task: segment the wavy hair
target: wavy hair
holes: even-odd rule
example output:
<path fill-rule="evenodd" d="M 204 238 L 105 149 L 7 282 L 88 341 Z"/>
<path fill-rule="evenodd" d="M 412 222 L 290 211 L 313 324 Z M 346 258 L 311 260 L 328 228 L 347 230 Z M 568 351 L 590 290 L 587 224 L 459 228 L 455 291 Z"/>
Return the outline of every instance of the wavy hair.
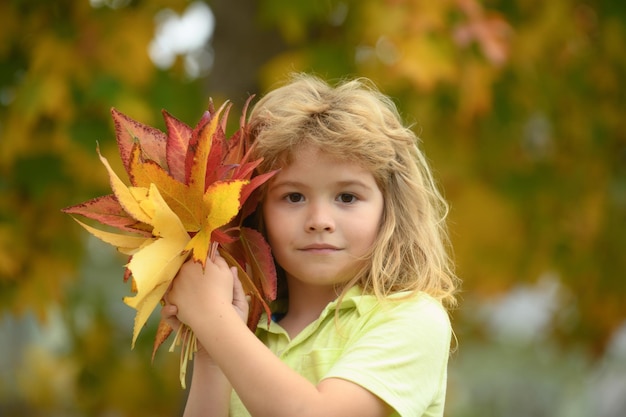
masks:
<path fill-rule="evenodd" d="M 458 282 L 449 253 L 450 247 L 445 219 L 448 212 L 448 206 L 438 190 L 426 160 L 418 146 L 419 139 L 411 129 L 403 125 L 396 106 L 390 98 L 382 93 L 366 78 L 343 81 L 333 86 L 314 76 L 305 74 L 293 74 L 287 84 L 270 92 L 258 101 L 251 112 L 248 127 L 253 139 L 253 158 L 264 158 L 258 170 L 264 172 L 289 165 L 301 144 L 308 144 L 316 146 L 330 156 L 357 163 L 371 172 L 382 193 L 384 201 L 383 216 L 377 238 L 363 267 L 344 288 L 359 284 L 365 292 L 384 298 L 391 294 L 406 291 L 422 291 L 439 300 L 449 308 L 456 305 L 456 294 Z"/>

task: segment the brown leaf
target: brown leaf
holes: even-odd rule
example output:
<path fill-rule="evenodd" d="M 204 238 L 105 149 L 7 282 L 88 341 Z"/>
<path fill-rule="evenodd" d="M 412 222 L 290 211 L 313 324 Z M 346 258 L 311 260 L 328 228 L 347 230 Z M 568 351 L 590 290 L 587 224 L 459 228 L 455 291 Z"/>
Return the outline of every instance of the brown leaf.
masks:
<path fill-rule="evenodd" d="M 153 363 L 158 348 L 162 345 L 172 332 L 173 330 L 165 320 L 161 319 L 158 325 L 154 342 L 152 356 L 152 361 Z"/>

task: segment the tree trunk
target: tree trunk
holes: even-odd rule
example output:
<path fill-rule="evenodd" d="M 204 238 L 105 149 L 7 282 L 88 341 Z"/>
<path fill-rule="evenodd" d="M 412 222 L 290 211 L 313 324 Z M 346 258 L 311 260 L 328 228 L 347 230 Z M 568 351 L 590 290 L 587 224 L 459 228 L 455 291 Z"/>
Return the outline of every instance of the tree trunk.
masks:
<path fill-rule="evenodd" d="M 258 74 L 262 66 L 272 57 L 285 50 L 286 46 L 277 31 L 273 28 L 261 28 L 258 19 L 258 0 L 212 0 L 209 4 L 215 16 L 215 29 L 212 41 L 212 45 L 214 52 L 214 63 L 207 80 L 207 88 L 212 96 L 217 97 L 221 95 L 237 104 L 243 103 L 250 94 L 256 94 L 260 93 Z"/>

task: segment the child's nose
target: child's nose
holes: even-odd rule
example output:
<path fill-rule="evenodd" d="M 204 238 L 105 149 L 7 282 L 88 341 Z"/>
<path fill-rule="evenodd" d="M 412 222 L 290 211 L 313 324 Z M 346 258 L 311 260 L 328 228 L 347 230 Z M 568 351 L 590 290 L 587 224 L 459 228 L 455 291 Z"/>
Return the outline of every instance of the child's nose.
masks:
<path fill-rule="evenodd" d="M 320 203 L 310 204 L 309 212 L 306 224 L 306 229 L 311 232 L 318 231 L 334 231 L 335 227 L 335 223 L 332 214 L 332 209 L 325 204 Z"/>

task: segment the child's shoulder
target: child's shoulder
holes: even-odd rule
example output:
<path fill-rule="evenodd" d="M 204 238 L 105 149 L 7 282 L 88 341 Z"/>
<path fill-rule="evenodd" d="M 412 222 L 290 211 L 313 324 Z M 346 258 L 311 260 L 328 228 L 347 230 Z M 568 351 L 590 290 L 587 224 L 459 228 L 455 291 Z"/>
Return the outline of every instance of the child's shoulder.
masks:
<path fill-rule="evenodd" d="M 383 321 L 390 321 L 405 322 L 405 324 L 411 326 L 429 324 L 438 327 L 450 327 L 450 319 L 447 311 L 440 301 L 425 292 L 419 291 L 411 292 L 400 292 L 392 294 L 382 299 L 379 299 L 373 295 L 362 295 L 357 301 L 357 307 L 362 315 L 368 315 L 376 321 L 375 317 Z"/>
<path fill-rule="evenodd" d="M 390 295 L 382 303 L 382 308 L 389 308 L 396 311 L 399 314 L 410 316 L 416 319 L 420 318 L 437 321 L 443 323 L 449 323 L 449 316 L 447 311 L 440 301 L 425 292 L 419 291 L 415 292 L 402 292 Z"/>
<path fill-rule="evenodd" d="M 399 293 L 388 296 L 381 300 L 372 295 L 364 295 L 358 302 L 358 337 L 373 338 L 372 340 L 385 340 L 386 345 L 396 350 L 413 349 L 426 342 L 434 349 L 441 349 L 445 351 L 449 348 L 452 334 L 451 322 L 447 311 L 437 299 L 423 292 L 415 292 L 411 293 Z"/>

